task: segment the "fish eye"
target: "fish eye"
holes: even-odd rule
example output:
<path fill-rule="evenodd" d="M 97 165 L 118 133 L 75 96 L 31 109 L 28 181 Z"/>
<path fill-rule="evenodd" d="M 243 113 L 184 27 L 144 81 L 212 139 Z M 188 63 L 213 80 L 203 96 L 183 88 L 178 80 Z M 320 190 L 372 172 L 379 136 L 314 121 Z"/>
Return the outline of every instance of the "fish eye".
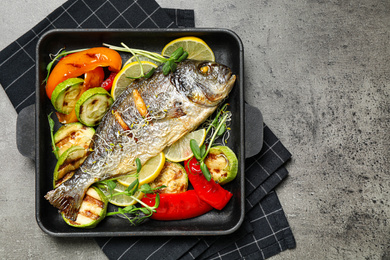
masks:
<path fill-rule="evenodd" d="M 199 69 L 199 70 L 202 74 L 207 75 L 211 73 L 211 66 L 207 64 L 204 64 L 200 66 Z"/>

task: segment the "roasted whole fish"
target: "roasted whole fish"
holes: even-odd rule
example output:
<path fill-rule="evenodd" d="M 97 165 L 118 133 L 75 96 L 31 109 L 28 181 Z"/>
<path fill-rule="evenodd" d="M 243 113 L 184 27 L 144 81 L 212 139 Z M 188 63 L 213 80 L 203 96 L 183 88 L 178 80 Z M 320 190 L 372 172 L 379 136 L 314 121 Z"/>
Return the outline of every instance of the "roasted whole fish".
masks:
<path fill-rule="evenodd" d="M 157 69 L 151 78 L 134 81 L 117 99 L 98 127 L 91 143 L 91 152 L 80 168 L 76 171 L 72 177 L 54 190 L 48 192 L 45 197 L 50 203 L 64 213 L 67 218 L 75 220 L 83 198 L 89 186 L 98 181 L 130 173 L 136 170 L 135 158 L 139 158 L 143 164 L 153 157 L 159 154 L 166 147 L 172 144 L 187 133 L 195 129 L 211 115 L 222 101 L 226 98 L 233 86 L 236 78 L 228 67 L 214 62 L 187 60 L 178 64 L 176 71 L 164 77 L 161 66 Z"/>

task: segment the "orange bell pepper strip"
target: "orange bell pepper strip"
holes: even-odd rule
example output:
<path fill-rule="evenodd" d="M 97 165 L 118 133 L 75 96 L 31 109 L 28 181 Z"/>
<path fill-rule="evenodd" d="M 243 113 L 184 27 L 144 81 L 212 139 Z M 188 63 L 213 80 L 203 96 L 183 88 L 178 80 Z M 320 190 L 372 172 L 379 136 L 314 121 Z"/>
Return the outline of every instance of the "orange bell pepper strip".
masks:
<path fill-rule="evenodd" d="M 50 74 L 46 86 L 46 92 L 48 97 L 50 98 L 53 91 L 58 84 L 67 79 L 77 77 L 89 71 L 93 70 L 98 67 L 104 67 L 108 66 L 108 69 L 113 72 L 118 72 L 121 68 L 122 64 L 122 60 L 118 52 L 114 50 L 104 47 L 97 47 L 78 52 L 71 55 L 66 56 L 58 62 Z"/>
<path fill-rule="evenodd" d="M 84 76 L 84 81 L 83 85 L 85 89 L 86 90 L 91 88 L 100 87 L 104 80 L 104 75 L 105 77 L 104 71 L 102 67 L 98 67 L 93 70 L 89 71 L 86 72 Z"/>

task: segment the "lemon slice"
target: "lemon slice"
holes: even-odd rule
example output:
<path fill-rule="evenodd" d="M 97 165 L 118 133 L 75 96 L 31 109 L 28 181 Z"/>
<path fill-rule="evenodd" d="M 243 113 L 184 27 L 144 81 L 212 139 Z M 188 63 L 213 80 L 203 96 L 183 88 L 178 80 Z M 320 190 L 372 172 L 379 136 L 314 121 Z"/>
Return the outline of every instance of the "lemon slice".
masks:
<path fill-rule="evenodd" d="M 141 170 L 139 173 L 139 186 L 143 185 L 143 184 L 151 182 L 158 176 L 164 165 L 165 161 L 165 156 L 163 152 L 160 153 L 160 154 L 152 158 L 143 165 Z M 130 176 L 124 176 L 117 179 L 118 182 L 123 185 L 127 187 L 128 186 L 136 179 L 135 177 L 128 175 Z"/>
<path fill-rule="evenodd" d="M 192 157 L 193 155 L 192 151 L 190 147 L 190 141 L 191 139 L 195 139 L 199 145 L 200 146 L 204 143 L 206 136 L 206 130 L 204 129 L 200 129 L 195 131 L 188 133 L 181 138 L 176 142 L 170 146 L 168 147 L 163 151 L 165 154 L 166 159 L 173 162 L 179 162 L 184 161 Z"/>
<path fill-rule="evenodd" d="M 113 196 L 111 198 L 111 195 L 108 189 L 100 188 L 100 189 L 107 198 L 110 203 L 115 205 L 117 206 L 124 207 L 136 204 L 138 201 L 129 196 L 125 195 L 121 195 Z M 127 188 L 129 186 L 125 186 L 116 181 L 116 186 L 112 192 L 114 194 L 120 192 L 124 192 Z M 139 200 L 143 198 L 144 194 L 143 192 L 137 191 L 133 196 Z"/>
<path fill-rule="evenodd" d="M 162 56 L 170 56 L 177 48 L 181 47 L 188 52 L 188 59 L 201 60 L 215 61 L 215 57 L 213 52 L 209 46 L 201 39 L 193 36 L 183 37 L 172 41 L 165 46 L 162 51 Z"/>
<path fill-rule="evenodd" d="M 122 68 L 118 73 L 114 79 L 111 91 L 111 95 L 114 100 L 125 90 L 134 79 L 128 78 L 129 77 L 139 77 L 141 73 L 141 68 L 138 62 L 131 62 Z M 157 65 L 151 62 L 147 61 L 141 61 L 141 63 L 143 68 L 144 74 L 147 74 L 152 68 L 156 68 L 158 66 Z"/>
<path fill-rule="evenodd" d="M 158 62 L 141 55 L 137 55 L 140 61 L 146 61 L 156 64 L 158 66 L 162 64 Z M 137 62 L 136 56 L 133 56 L 129 58 L 124 65 L 125 67 L 128 63 L 129 64 L 133 62 Z"/>

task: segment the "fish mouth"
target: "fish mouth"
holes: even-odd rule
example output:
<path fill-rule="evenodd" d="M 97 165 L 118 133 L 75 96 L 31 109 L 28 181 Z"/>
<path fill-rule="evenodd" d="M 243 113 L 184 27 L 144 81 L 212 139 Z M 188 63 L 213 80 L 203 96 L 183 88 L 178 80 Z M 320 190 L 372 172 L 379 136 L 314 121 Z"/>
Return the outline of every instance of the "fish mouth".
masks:
<path fill-rule="evenodd" d="M 236 79 L 237 78 L 235 74 L 229 73 L 231 74 L 227 76 L 228 79 L 226 84 L 226 88 L 229 93 L 230 91 L 233 87 L 235 83 Z"/>

